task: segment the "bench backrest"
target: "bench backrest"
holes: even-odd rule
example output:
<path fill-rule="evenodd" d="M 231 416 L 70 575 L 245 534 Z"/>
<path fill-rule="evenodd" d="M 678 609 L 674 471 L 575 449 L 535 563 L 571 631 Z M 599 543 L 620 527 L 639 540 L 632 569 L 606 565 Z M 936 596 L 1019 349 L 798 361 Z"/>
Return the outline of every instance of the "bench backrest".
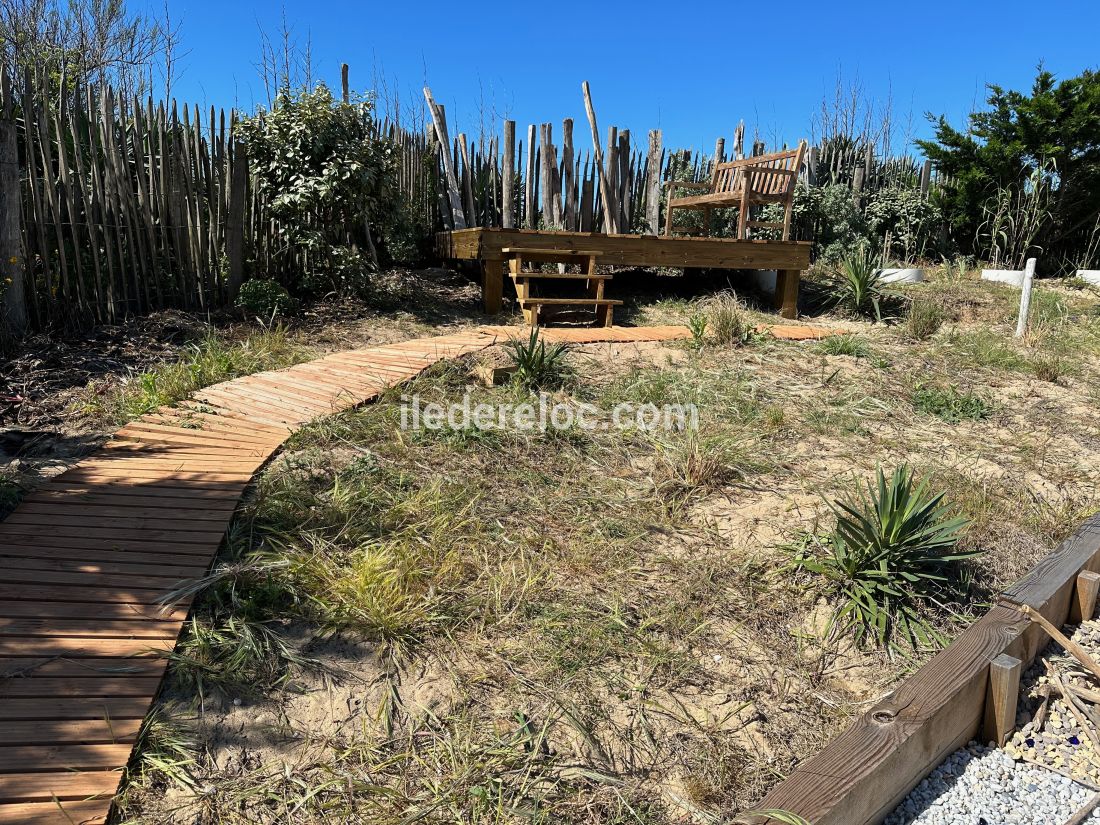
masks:
<path fill-rule="evenodd" d="M 796 149 L 749 157 L 716 164 L 711 184 L 711 192 L 718 193 L 741 191 L 747 174 L 753 192 L 765 195 L 786 195 L 793 191 L 806 149 L 806 141 L 801 141 Z M 779 173 L 772 173 L 768 170 L 779 170 Z M 748 172 L 745 167 L 752 167 Z"/>

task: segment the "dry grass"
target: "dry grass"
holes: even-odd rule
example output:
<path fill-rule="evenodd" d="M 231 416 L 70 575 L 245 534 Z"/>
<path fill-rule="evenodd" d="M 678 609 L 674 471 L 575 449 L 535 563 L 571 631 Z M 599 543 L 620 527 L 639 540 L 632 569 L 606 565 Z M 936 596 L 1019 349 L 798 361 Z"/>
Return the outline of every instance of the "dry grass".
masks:
<path fill-rule="evenodd" d="M 971 601 L 937 615 L 937 626 L 950 636 L 995 592 L 1027 569 L 1100 502 L 1100 436 L 1088 392 L 1100 371 L 1100 318 L 1086 295 L 1044 297 L 1030 338 L 1013 342 L 1011 296 L 971 281 L 947 279 L 922 286 L 921 298 L 944 306 L 943 330 L 916 336 L 904 325 L 855 324 L 864 358 L 838 358 L 829 346 L 764 340 L 744 348 L 594 345 L 569 352 L 573 380 L 555 393 L 609 409 L 614 403 L 696 403 L 701 417 L 698 433 L 469 431 L 403 432 L 398 428 L 400 391 L 431 401 L 515 402 L 529 396 L 521 386 L 477 387 L 464 363 L 446 364 L 368 408 L 320 422 L 294 438 L 286 454 L 268 469 L 238 519 L 225 561 L 233 566 L 201 600 L 193 639 L 225 632 L 230 616 L 244 617 L 283 639 L 287 651 L 255 644 L 249 672 L 258 695 L 248 697 L 216 660 L 177 663 L 166 700 L 190 703 L 201 746 L 188 770 L 191 786 L 149 771 L 129 791 L 123 813 L 144 822 L 617 823 L 718 822 L 755 804 L 776 781 L 930 653 L 922 650 L 899 660 L 822 635 L 830 610 L 811 583 L 780 572 L 790 542 L 829 525 L 825 499 L 842 496 L 883 468 L 907 461 L 973 523 L 963 547 L 983 552 L 968 565 Z M 922 385 L 982 398 L 984 416 L 929 415 L 912 404 Z M 676 301 L 649 311 L 684 322 L 699 306 Z M 1036 374 L 1051 357 L 1059 360 L 1057 384 Z"/>

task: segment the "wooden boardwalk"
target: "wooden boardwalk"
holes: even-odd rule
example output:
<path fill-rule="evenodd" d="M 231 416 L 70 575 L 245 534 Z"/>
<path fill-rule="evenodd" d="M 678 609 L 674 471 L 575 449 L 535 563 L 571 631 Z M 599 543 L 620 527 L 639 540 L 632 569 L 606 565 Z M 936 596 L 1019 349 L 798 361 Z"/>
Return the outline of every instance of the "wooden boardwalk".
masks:
<path fill-rule="evenodd" d="M 291 432 L 309 421 L 353 407 L 414 376 L 437 361 L 481 350 L 508 336 L 527 332 L 516 327 L 480 327 L 454 334 L 336 353 L 296 367 L 248 376 L 204 389 L 190 400 L 133 421 L 121 429 L 103 449 L 27 496 L 0 528 L 0 824 L 103 823 L 140 726 L 157 693 L 167 663 L 160 653 L 172 650 L 190 607 L 186 602 L 162 613 L 158 600 L 184 582 L 203 576 L 210 566 L 245 486 Z M 544 329 L 546 339 L 574 342 L 665 340 L 689 336 L 684 327 Z"/>

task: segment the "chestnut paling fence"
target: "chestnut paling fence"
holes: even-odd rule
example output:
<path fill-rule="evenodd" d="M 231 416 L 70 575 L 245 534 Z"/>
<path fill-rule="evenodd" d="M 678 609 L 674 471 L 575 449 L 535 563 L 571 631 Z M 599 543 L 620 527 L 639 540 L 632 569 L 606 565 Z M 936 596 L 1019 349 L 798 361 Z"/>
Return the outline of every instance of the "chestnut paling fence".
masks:
<path fill-rule="evenodd" d="M 84 327 L 164 308 L 214 310 L 228 305 L 246 274 L 285 280 L 301 261 L 282 247 L 280 227 L 254 184 L 234 111 L 167 101 L 124 99 L 107 86 L 59 91 L 29 74 L 17 79 L 5 73 L 0 80 L 0 265 L 6 330 Z M 650 130 L 642 143 L 629 130 L 610 126 L 597 147 L 595 111 L 576 137 L 572 119 L 565 119 L 557 133 L 552 124 L 529 125 L 524 136 L 510 119 L 502 122 L 500 134 L 449 135 L 445 110 L 429 98 L 427 128 L 412 128 L 385 118 L 369 121 L 369 129 L 394 147 L 396 190 L 422 233 L 477 225 L 645 234 L 659 231 L 666 180 L 709 180 L 714 162 L 728 159 L 725 139 L 718 138 L 712 154 L 664 148 L 661 130 Z M 856 200 L 879 187 L 903 182 L 927 192 L 934 182 L 930 167 L 909 158 L 877 158 L 871 145 L 835 140 L 811 148 L 801 176 L 806 185 L 830 180 L 850 187 Z M 728 157 L 763 153 L 764 142 L 745 144 L 743 124 L 736 129 Z"/>

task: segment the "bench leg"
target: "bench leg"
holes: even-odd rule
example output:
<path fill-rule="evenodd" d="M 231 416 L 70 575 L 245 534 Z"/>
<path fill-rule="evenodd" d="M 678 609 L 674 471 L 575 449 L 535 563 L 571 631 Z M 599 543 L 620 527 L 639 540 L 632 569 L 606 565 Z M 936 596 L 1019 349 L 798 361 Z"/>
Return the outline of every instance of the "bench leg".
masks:
<path fill-rule="evenodd" d="M 743 240 L 747 239 L 747 234 L 750 206 L 749 191 L 747 185 L 742 195 L 739 211 L 737 237 Z"/>
<path fill-rule="evenodd" d="M 790 240 L 790 230 L 792 218 L 793 204 L 793 197 L 786 204 L 783 226 L 782 240 L 786 241 Z"/>
<path fill-rule="evenodd" d="M 669 204 L 666 208 L 666 215 L 665 230 L 664 234 L 671 237 L 673 224 L 673 207 Z"/>
<path fill-rule="evenodd" d="M 500 312 L 503 291 L 504 271 L 503 261 L 499 259 L 487 259 L 482 261 L 482 274 L 483 308 L 485 313 L 492 315 Z"/>
<path fill-rule="evenodd" d="M 801 274 L 799 270 L 778 270 L 774 298 L 774 307 L 779 310 L 782 317 L 790 319 L 797 317 L 797 306 L 800 278 Z"/>

